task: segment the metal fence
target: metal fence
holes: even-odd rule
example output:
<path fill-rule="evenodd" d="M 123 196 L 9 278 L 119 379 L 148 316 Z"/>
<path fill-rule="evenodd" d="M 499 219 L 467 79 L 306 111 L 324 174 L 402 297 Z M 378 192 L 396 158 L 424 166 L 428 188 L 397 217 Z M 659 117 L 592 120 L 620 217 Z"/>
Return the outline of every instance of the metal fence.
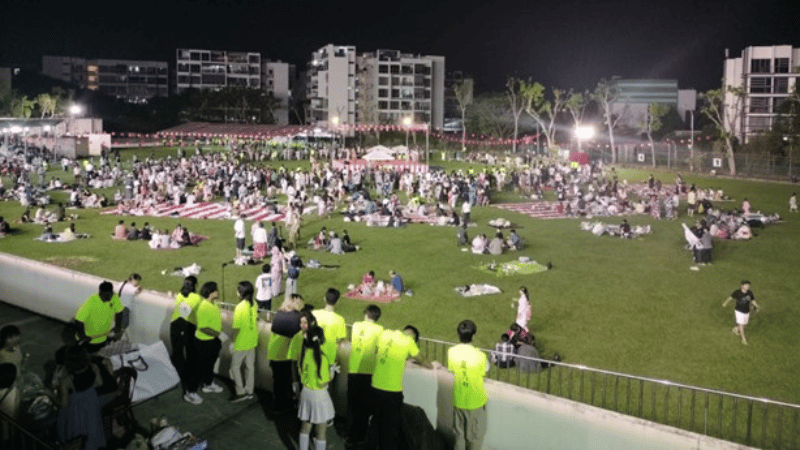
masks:
<path fill-rule="evenodd" d="M 6 414 L 0 412 L 0 442 L 7 446 L 6 448 L 16 450 L 55 450 L 55 447 L 45 442 Z"/>
<path fill-rule="evenodd" d="M 800 405 L 786 403 L 644 377 L 591 368 L 583 366 L 515 355 L 516 360 L 527 359 L 551 366 L 538 372 L 525 373 L 517 368 L 502 369 L 493 364 L 488 374 L 488 378 L 659 423 L 717 438 L 752 446 L 774 449 L 800 449 Z M 420 337 L 420 354 L 425 361 L 438 361 L 446 365 L 447 351 L 454 343 Z M 492 351 L 482 349 L 489 357 Z"/>
<path fill-rule="evenodd" d="M 693 153 L 686 146 L 672 145 L 655 145 L 655 167 L 665 169 L 708 174 L 713 170 L 718 174 L 729 174 L 729 162 L 726 154 L 704 150 L 695 149 Z M 737 175 L 747 177 L 757 177 L 773 179 L 789 179 L 800 175 L 800 162 L 794 160 L 790 166 L 788 159 L 779 156 L 767 155 L 757 155 L 746 153 L 735 153 L 735 160 Z M 623 145 L 618 148 L 617 164 L 639 167 L 644 169 L 653 167 L 653 153 L 648 146 L 629 146 Z M 586 150 L 592 159 L 601 160 L 605 163 L 611 163 L 612 158 L 608 149 L 591 148 Z"/>

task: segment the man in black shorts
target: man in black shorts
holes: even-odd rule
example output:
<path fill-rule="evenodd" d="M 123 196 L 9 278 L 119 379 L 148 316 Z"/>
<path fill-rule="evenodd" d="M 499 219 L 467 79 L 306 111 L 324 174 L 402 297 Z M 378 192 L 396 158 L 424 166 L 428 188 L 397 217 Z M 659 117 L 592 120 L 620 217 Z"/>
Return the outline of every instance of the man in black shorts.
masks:
<path fill-rule="evenodd" d="M 735 310 L 736 326 L 733 327 L 732 332 L 741 337 L 743 344 L 748 345 L 745 335 L 744 329 L 749 320 L 750 303 L 756 308 L 756 312 L 760 311 L 760 307 L 755 300 L 753 292 L 750 289 L 750 282 L 746 280 L 742 280 L 740 289 L 735 290 L 724 302 L 722 306 L 725 307 L 731 300 L 735 300 Z"/>

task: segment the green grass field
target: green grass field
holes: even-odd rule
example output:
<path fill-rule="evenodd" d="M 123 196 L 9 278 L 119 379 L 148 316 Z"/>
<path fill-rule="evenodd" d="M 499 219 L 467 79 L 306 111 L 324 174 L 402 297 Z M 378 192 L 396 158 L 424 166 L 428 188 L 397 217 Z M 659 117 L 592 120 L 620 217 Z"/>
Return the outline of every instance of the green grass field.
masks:
<path fill-rule="evenodd" d="M 312 258 L 341 267 L 334 270 L 303 270 L 298 285 L 303 298 L 319 307 L 329 285 L 345 291 L 348 284 L 358 284 L 362 273 L 373 269 L 380 278 L 387 279 L 390 268 L 398 271 L 415 294 L 391 305 L 382 305 L 385 326 L 417 325 L 423 336 L 455 342 L 457 322 L 468 317 L 478 323 L 477 345 L 490 349 L 516 316 L 511 302 L 522 284 L 530 289 L 533 312 L 531 327 L 544 357 L 558 351 L 567 362 L 800 404 L 800 388 L 794 380 L 800 370 L 798 304 L 800 253 L 800 216 L 787 216 L 787 201 L 796 186 L 749 181 L 689 176 L 686 181 L 721 188 L 737 201 L 722 205 L 732 209 L 748 196 L 755 210 L 783 215 L 784 222 L 753 230 L 759 235 L 750 241 L 715 241 L 713 265 L 690 272 L 691 254 L 685 250 L 681 221 L 694 222 L 683 214 L 678 221 L 656 220 L 643 216 L 628 217 L 632 225 L 652 223 L 654 233 L 637 240 L 625 240 L 579 231 L 579 219 L 539 220 L 489 207 L 474 207 L 472 217 L 480 226 L 469 228 L 469 235 L 494 232 L 486 223 L 494 217 L 505 217 L 515 223 L 528 248 L 498 257 L 472 255 L 456 246 L 454 228 L 412 225 L 399 229 L 372 228 L 340 219 L 322 220 L 315 215 L 305 216 L 300 239 L 308 240 L 324 226 L 331 230 L 347 229 L 362 251 L 340 256 L 300 249 L 304 262 Z M 43 231 L 39 225 L 17 225 L 22 232 L 0 240 L 0 250 L 117 280 L 134 271 L 142 273 L 144 288 L 176 292 L 182 279 L 160 274 L 162 270 L 196 262 L 205 268 L 199 280 L 221 282 L 221 263 L 234 257 L 233 222 L 220 220 L 180 220 L 193 232 L 212 237 L 198 246 L 174 251 L 151 251 L 145 242 L 112 241 L 108 235 L 119 218 L 89 210 L 69 210 L 78 213 L 77 231 L 90 233 L 93 238 L 64 244 L 48 244 L 32 240 Z M 734 308 L 720 305 L 743 277 L 749 279 L 762 311 L 752 315 L 747 329 L 750 346 L 744 346 L 731 332 Z M 551 260 L 555 269 L 539 274 L 498 278 L 475 269 L 480 263 L 509 261 L 524 255 L 543 264 Z M 225 301 L 234 302 L 236 281 L 256 279 L 259 266 L 225 267 Z M 454 292 L 455 286 L 485 282 L 501 287 L 503 294 L 464 299 Z M 337 308 L 350 323 L 360 319 L 365 302 L 343 299 Z M 178 221 L 171 218 L 121 217 L 126 220 L 172 229 Z M 0 203 L 0 214 L 13 221 L 23 210 L 15 201 Z M 644 182 L 650 171 L 618 170 L 630 182 Z M 518 195 L 508 192 L 495 195 L 495 201 L 520 201 Z M 674 173 L 656 172 L 656 177 L 668 185 L 674 181 Z M 175 155 L 173 149 L 156 149 L 156 156 Z M 460 163 L 441 163 L 449 168 L 466 166 Z M 67 198 L 62 194 L 53 194 L 55 202 Z M 69 180 L 59 169 L 50 173 Z M 139 155 L 149 156 L 150 149 L 143 149 Z M 60 231 L 67 225 L 58 223 L 55 231 Z"/>

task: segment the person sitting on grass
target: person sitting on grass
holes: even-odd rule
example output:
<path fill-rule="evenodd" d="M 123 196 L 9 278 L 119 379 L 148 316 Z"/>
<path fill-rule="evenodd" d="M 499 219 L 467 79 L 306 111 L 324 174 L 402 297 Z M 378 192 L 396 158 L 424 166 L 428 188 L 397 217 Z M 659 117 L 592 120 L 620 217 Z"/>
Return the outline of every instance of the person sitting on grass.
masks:
<path fill-rule="evenodd" d="M 497 232 L 494 238 L 489 242 L 488 247 L 488 252 L 493 255 L 497 256 L 503 254 L 504 244 L 503 236 L 502 232 Z"/>
<path fill-rule="evenodd" d="M 130 229 L 128 230 L 127 237 L 126 235 L 127 240 L 138 240 L 140 237 L 140 232 L 136 227 L 136 223 L 132 221 Z"/>
<path fill-rule="evenodd" d="M 509 236 L 507 240 L 507 245 L 509 249 L 517 251 L 522 249 L 522 239 L 517 233 L 515 229 L 511 229 Z"/>
<path fill-rule="evenodd" d="M 515 352 L 515 347 L 510 341 L 509 333 L 502 333 L 500 340 L 495 346 L 495 350 L 491 353 L 491 362 L 501 368 L 510 368 L 515 366 L 514 356 Z"/>
<path fill-rule="evenodd" d="M 112 235 L 114 239 L 123 240 L 127 238 L 127 230 L 124 223 L 124 220 L 119 220 L 118 224 L 115 227 Z"/>
<path fill-rule="evenodd" d="M 374 271 L 369 271 L 362 276 L 362 281 L 358 288 L 360 293 L 365 296 L 370 296 L 374 294 L 376 281 Z"/>
<path fill-rule="evenodd" d="M 485 234 L 478 234 L 472 241 L 472 245 L 471 250 L 473 254 L 483 254 L 487 252 L 487 242 Z"/>

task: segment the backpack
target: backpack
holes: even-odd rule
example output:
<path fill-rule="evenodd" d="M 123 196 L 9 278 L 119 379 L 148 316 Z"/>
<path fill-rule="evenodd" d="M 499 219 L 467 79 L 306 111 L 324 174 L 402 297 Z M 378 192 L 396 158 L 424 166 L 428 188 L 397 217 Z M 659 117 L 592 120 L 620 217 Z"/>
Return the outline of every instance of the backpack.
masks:
<path fill-rule="evenodd" d="M 300 276 L 299 275 L 300 272 L 298 268 L 294 266 L 290 266 L 287 273 L 287 277 L 290 279 L 296 279 Z"/>

